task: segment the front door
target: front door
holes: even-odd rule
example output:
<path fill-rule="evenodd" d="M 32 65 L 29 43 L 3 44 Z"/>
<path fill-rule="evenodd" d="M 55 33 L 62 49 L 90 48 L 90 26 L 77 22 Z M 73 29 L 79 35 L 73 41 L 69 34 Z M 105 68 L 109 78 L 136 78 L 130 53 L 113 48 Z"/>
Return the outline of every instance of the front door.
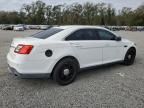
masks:
<path fill-rule="evenodd" d="M 123 59 L 123 45 L 121 41 L 117 41 L 115 40 L 116 36 L 112 33 L 106 30 L 99 29 L 98 32 L 100 39 L 100 40 L 103 44 L 104 45 L 103 48 L 103 52 L 102 50 L 103 54 L 103 64 L 108 63 L 119 61 Z"/>

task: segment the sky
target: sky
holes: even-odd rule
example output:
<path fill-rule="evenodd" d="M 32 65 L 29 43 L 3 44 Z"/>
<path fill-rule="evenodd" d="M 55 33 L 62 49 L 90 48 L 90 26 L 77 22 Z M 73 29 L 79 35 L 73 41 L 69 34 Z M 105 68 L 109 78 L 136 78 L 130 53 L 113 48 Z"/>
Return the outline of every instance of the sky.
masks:
<path fill-rule="evenodd" d="M 117 9 L 117 10 L 122 8 L 123 7 L 130 7 L 134 9 L 136 8 L 143 3 L 144 3 L 144 0 L 41 0 L 47 4 L 51 5 L 64 4 L 64 3 L 67 4 L 71 4 L 77 2 L 82 4 L 83 3 L 88 2 L 101 3 L 101 2 L 113 4 L 111 5 Z M 0 10 L 11 11 L 15 10 L 19 10 L 23 4 L 29 4 L 34 1 L 37 1 L 35 0 L 0 0 Z"/>

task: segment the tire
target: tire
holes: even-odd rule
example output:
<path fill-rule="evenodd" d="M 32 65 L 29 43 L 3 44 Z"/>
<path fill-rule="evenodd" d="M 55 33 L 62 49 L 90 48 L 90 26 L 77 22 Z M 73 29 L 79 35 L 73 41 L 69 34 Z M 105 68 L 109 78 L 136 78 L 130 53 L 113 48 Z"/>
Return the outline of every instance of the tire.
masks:
<path fill-rule="evenodd" d="M 78 62 L 74 59 L 68 58 L 66 58 L 64 59 L 59 62 L 58 63 L 55 68 L 53 72 L 53 79 L 60 85 L 67 85 L 73 82 L 75 79 L 79 70 L 79 66 Z"/>
<path fill-rule="evenodd" d="M 133 64 L 135 59 L 136 54 L 136 50 L 134 48 L 130 48 L 127 52 L 125 56 L 123 64 L 128 66 Z"/>

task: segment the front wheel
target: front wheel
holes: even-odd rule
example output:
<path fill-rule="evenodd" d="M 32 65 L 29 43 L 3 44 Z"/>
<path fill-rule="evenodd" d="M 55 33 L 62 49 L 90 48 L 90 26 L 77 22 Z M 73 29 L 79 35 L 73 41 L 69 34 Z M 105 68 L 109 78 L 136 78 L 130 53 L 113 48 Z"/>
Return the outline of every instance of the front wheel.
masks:
<path fill-rule="evenodd" d="M 136 54 L 136 50 L 134 48 L 130 48 L 127 52 L 125 56 L 124 63 L 123 61 L 124 65 L 132 65 L 134 62 Z"/>
<path fill-rule="evenodd" d="M 73 82 L 76 77 L 77 74 L 79 70 L 79 66 L 77 61 L 73 59 L 69 58 L 68 58 L 61 60 L 56 66 L 53 72 L 53 78 L 58 84 L 63 85 L 67 85 Z"/>

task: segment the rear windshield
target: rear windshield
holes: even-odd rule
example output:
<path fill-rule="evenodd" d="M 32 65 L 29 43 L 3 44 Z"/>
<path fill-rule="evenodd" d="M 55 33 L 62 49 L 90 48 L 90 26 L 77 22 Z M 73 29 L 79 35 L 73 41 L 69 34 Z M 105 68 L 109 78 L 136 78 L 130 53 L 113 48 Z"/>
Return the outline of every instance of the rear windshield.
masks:
<path fill-rule="evenodd" d="M 45 30 L 37 33 L 33 35 L 31 36 L 35 38 L 45 39 L 57 33 L 62 31 L 64 29 L 56 28 L 50 28 L 47 30 Z"/>

